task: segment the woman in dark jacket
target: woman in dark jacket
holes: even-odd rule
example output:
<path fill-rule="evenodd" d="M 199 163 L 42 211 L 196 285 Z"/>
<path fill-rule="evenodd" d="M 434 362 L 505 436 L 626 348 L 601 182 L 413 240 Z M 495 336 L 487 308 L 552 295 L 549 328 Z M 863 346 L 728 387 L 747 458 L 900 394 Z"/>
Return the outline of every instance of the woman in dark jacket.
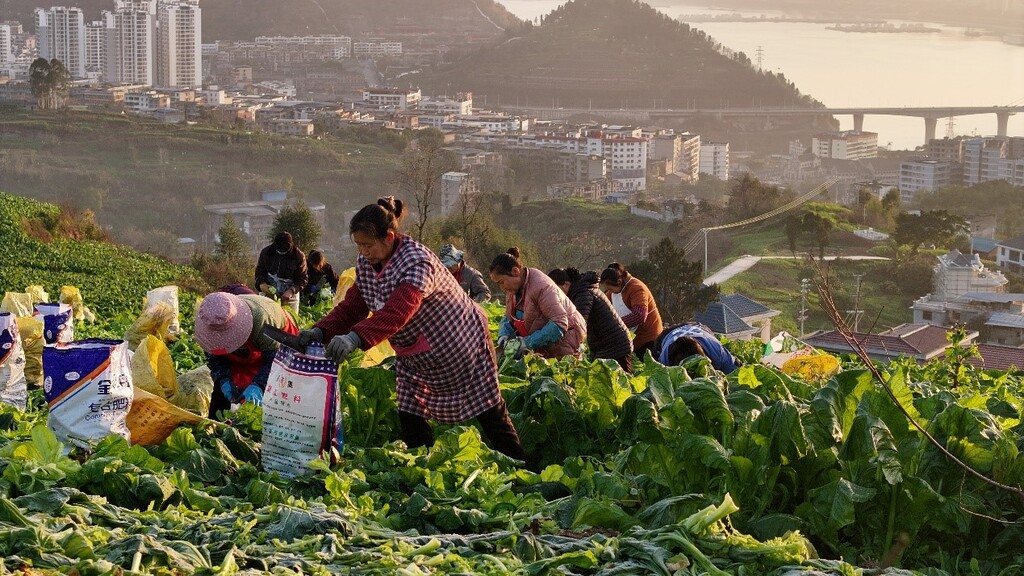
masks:
<path fill-rule="evenodd" d="M 586 321 L 587 337 L 591 360 L 601 358 L 614 359 L 627 373 L 632 373 L 632 347 L 628 329 L 600 288 L 597 273 L 592 271 L 581 274 L 576 268 L 554 269 L 548 275 L 567 295 Z"/>

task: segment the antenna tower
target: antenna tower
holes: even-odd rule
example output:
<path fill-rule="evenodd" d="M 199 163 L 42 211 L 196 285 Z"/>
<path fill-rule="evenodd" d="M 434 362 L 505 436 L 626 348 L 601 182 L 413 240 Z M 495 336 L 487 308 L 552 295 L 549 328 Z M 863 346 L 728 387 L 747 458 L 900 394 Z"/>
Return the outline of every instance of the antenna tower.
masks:
<path fill-rule="evenodd" d="M 956 121 L 954 116 L 950 116 L 947 120 L 946 131 L 945 136 L 947 139 L 951 139 L 955 138 L 955 129 Z"/>
<path fill-rule="evenodd" d="M 762 70 L 763 59 L 764 51 L 763 46 L 759 45 L 756 51 L 756 62 L 758 70 Z"/>

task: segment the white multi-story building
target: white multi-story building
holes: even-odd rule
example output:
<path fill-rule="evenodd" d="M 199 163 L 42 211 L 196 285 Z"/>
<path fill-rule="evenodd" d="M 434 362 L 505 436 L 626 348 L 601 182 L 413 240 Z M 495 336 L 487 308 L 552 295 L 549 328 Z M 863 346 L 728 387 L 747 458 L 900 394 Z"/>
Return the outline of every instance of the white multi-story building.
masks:
<path fill-rule="evenodd" d="M 836 133 L 821 134 L 812 138 L 811 152 L 820 157 L 843 160 L 857 160 L 877 157 L 878 139 L 878 133 L 858 131 L 843 131 Z"/>
<path fill-rule="evenodd" d="M 676 133 L 671 130 L 664 130 L 652 136 L 649 152 L 651 160 L 666 160 L 666 172 L 680 174 L 684 179 L 694 182 L 698 180 L 700 169 L 700 136 L 688 133 Z"/>
<path fill-rule="evenodd" d="M 1015 186 L 1024 186 L 1024 159 L 1008 159 L 1002 159 L 1001 166 L 1001 179 L 1009 182 Z"/>
<path fill-rule="evenodd" d="M 132 111 L 141 113 L 150 112 L 159 109 L 170 107 L 170 96 L 154 90 L 142 90 L 144 91 L 129 92 L 125 94 L 124 101 L 125 108 Z"/>
<path fill-rule="evenodd" d="M 999 138 L 982 138 L 968 138 L 964 144 L 964 179 L 966 184 L 970 186 L 979 183 L 1001 179 L 1003 159 L 1007 158 L 1007 140 Z"/>
<path fill-rule="evenodd" d="M 74 78 L 85 78 L 86 50 L 85 24 L 82 10 L 75 7 L 54 7 L 47 9 L 35 8 L 35 19 L 37 34 L 39 56 L 48 60 L 59 59 Z"/>
<path fill-rule="evenodd" d="M 12 27 L 8 24 L 0 24 L 0 65 L 11 63 L 14 61 L 14 56 L 12 50 Z"/>
<path fill-rule="evenodd" d="M 906 202 L 912 200 L 916 193 L 923 190 L 932 191 L 951 183 L 951 167 L 949 161 L 926 159 L 915 159 L 901 162 L 898 185 L 902 201 Z"/>
<path fill-rule="evenodd" d="M 473 106 L 473 96 L 471 92 L 461 92 L 452 97 L 445 96 L 439 97 L 424 97 L 419 104 L 419 111 L 426 113 L 432 113 L 438 115 L 471 115 Z"/>
<path fill-rule="evenodd" d="M 347 46 L 351 47 L 352 42 L 351 37 L 343 35 L 315 35 L 311 36 L 258 36 L 254 39 L 256 44 L 265 45 L 289 45 L 312 46 Z"/>
<path fill-rule="evenodd" d="M 533 147 L 554 146 L 564 151 L 591 156 L 602 156 L 606 161 L 608 177 L 614 181 L 615 189 L 625 193 L 645 190 L 648 155 L 648 139 L 641 136 L 639 129 L 619 130 L 612 129 L 613 134 L 606 130 L 593 130 L 585 134 L 539 134 L 530 139 L 522 138 L 516 143 Z M 619 134 L 631 134 L 626 137 Z"/>
<path fill-rule="evenodd" d="M 996 244 L 996 263 L 998 268 L 1009 271 L 1016 274 L 1024 274 L 1024 236 L 1019 236 L 1008 240 L 1001 241 Z"/>
<path fill-rule="evenodd" d="M 471 196 L 480 192 L 479 181 L 474 175 L 462 172 L 447 172 L 441 176 L 440 213 L 442 217 L 454 213 L 460 209 L 462 202 L 469 200 Z"/>
<path fill-rule="evenodd" d="M 729 179 L 730 168 L 729 149 L 729 143 L 722 143 L 708 142 L 700 144 L 699 151 L 699 172 L 703 174 L 707 174 L 724 181 Z"/>
<path fill-rule="evenodd" d="M 417 108 L 422 98 L 422 92 L 418 88 L 414 91 L 395 88 L 368 88 L 363 91 L 362 103 L 368 106 L 380 109 L 400 110 L 402 111 Z"/>
<path fill-rule="evenodd" d="M 156 6 L 156 0 L 117 0 L 114 11 L 110 17 L 114 27 L 113 46 L 109 52 L 112 56 L 111 76 L 107 81 L 114 83 L 153 85 L 155 80 Z"/>
<path fill-rule="evenodd" d="M 198 0 L 178 0 L 159 3 L 157 10 L 156 75 L 156 84 L 163 88 L 198 88 L 202 86 L 202 72 L 201 11 Z"/>
<path fill-rule="evenodd" d="M 113 15 L 108 11 L 104 11 L 101 20 L 94 21 L 87 23 L 85 28 L 86 46 L 86 72 L 91 76 L 107 81 L 114 73 L 112 49 L 114 45 L 115 32 Z"/>
<path fill-rule="evenodd" d="M 356 42 L 352 44 L 352 53 L 355 58 L 379 58 L 387 56 L 400 56 L 402 53 L 402 42 Z"/>

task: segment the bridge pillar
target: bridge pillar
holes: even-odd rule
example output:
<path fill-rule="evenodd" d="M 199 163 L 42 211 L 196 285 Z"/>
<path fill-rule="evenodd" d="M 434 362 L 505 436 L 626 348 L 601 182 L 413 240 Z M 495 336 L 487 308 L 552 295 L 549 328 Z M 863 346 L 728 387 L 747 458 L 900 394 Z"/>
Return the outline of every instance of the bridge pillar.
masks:
<path fill-rule="evenodd" d="M 938 118 L 928 117 L 924 117 L 925 125 L 925 144 L 927 145 L 931 140 L 935 139 L 936 135 L 936 130 Z"/>
<path fill-rule="evenodd" d="M 863 131 L 863 127 L 864 113 L 853 113 L 853 127 L 854 131 L 861 132 Z"/>
<path fill-rule="evenodd" d="M 1007 112 L 997 112 L 997 136 L 1006 137 L 1008 132 L 1008 124 L 1009 116 L 1013 113 Z"/>

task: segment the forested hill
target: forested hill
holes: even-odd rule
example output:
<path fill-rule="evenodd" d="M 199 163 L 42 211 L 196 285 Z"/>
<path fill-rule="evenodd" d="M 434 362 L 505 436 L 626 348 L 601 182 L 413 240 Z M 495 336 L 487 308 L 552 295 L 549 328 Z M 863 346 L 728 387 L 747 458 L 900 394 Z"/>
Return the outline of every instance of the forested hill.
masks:
<path fill-rule="evenodd" d="M 622 108 L 662 107 L 666 108 L 761 105 L 814 105 L 782 76 L 756 71 L 747 56 L 725 57 L 705 33 L 680 23 L 637 0 L 572 0 L 549 14 L 542 24 L 493 47 L 481 49 L 437 70 L 426 70 L 415 79 L 427 93 L 451 85 L 489 96 L 491 104 L 526 103 L 567 107 Z"/>
<path fill-rule="evenodd" d="M 521 21 L 494 0 L 202 0 L 203 39 L 207 42 L 215 41 L 251 40 L 258 35 L 283 35 L 346 34 L 356 36 L 415 34 L 473 33 L 481 38 L 498 37 L 505 32 L 501 29 L 517 26 Z M 54 6 L 51 0 L 0 0 L 0 19 L 20 20 L 27 29 L 33 27 L 33 8 Z M 87 21 L 99 18 L 102 10 L 113 10 L 114 0 L 75 0 L 63 3 L 82 8 Z"/>

